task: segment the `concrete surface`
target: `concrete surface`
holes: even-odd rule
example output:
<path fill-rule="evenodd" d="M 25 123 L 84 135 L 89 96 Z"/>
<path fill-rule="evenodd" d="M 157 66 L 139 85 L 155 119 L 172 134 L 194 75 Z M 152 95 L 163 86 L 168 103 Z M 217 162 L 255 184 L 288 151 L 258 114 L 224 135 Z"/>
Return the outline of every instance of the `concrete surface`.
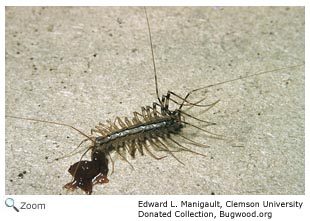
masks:
<path fill-rule="evenodd" d="M 141 106 L 150 105 L 156 98 L 146 22 L 142 8 L 73 7 L 6 7 L 6 114 L 67 123 L 87 132 L 99 122 L 117 117 L 132 116 L 132 111 L 140 111 Z M 304 66 L 296 68 L 286 69 L 209 88 L 206 104 L 221 99 L 220 103 L 208 112 L 199 114 L 205 108 L 194 108 L 189 111 L 194 115 L 217 123 L 210 131 L 224 135 L 227 141 L 213 139 L 193 128 L 186 128 L 183 133 L 192 139 L 210 145 L 208 149 L 190 147 L 208 155 L 204 157 L 184 152 L 176 155 L 184 162 L 184 167 L 171 157 L 158 161 L 149 156 L 137 156 L 135 160 L 131 160 L 134 170 L 124 161 L 116 157 L 115 170 L 107 185 L 94 187 L 94 194 L 305 194 L 304 145 Z M 302 64 L 304 60 L 304 7 L 271 7 L 241 8 L 201 7 L 175 8 L 148 8 L 161 94 L 169 89 L 183 96 L 191 89 L 258 72 Z M 65 127 L 6 118 L 6 194 L 83 194 L 82 190 L 69 193 L 61 187 L 72 179 L 66 169 L 80 158 L 81 154 L 50 163 L 54 158 L 65 155 L 75 148 L 83 138 L 79 133 Z M 192 98 L 198 100 L 204 97 L 203 93 L 198 93 Z"/>

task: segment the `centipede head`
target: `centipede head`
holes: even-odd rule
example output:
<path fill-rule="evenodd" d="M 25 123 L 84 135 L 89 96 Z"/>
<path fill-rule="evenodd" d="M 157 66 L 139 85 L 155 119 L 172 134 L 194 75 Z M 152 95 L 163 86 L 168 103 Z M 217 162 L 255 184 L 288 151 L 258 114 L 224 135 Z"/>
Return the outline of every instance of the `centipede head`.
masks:
<path fill-rule="evenodd" d="M 96 150 L 92 152 L 91 161 L 85 160 L 76 162 L 75 164 L 71 165 L 68 171 L 73 177 L 73 181 L 68 183 L 63 187 L 72 191 L 78 188 L 82 189 L 87 194 L 91 194 L 94 184 L 102 184 L 110 182 L 107 177 L 108 169 L 108 159 L 106 156 L 106 154 L 101 151 Z"/>
<path fill-rule="evenodd" d="M 169 131 L 172 133 L 177 133 L 185 126 L 182 123 L 182 116 L 180 111 L 178 110 L 180 109 L 175 109 L 177 110 L 170 111 L 170 110 L 167 112 L 170 117 L 171 115 L 171 121 L 166 123 L 170 123 L 169 127 L 170 127 Z"/>

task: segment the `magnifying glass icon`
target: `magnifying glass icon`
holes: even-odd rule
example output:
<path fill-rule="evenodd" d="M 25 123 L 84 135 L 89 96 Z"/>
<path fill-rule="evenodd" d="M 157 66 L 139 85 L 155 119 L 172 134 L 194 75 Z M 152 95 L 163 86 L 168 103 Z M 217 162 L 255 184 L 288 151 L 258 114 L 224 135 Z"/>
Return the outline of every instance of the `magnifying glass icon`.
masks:
<path fill-rule="evenodd" d="M 8 207 L 12 207 L 16 210 L 15 211 L 19 212 L 18 208 L 14 205 L 14 199 L 10 198 L 7 198 L 5 201 L 5 205 Z"/>

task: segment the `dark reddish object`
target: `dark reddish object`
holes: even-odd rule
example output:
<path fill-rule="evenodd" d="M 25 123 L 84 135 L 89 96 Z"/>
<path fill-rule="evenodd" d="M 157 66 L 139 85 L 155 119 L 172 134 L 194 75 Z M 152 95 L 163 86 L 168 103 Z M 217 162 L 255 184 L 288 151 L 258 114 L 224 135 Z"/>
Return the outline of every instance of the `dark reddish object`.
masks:
<path fill-rule="evenodd" d="M 93 185 L 97 184 L 101 184 L 108 183 L 109 181 L 107 177 L 108 169 L 108 160 L 106 156 L 103 152 L 99 151 L 94 151 L 92 154 L 92 160 L 90 161 L 85 160 L 83 161 L 76 162 L 75 164 L 71 165 L 68 171 L 73 177 L 73 181 L 69 183 L 68 183 L 63 187 L 65 188 L 72 191 L 78 188 L 79 188 L 86 192 L 87 194 L 91 194 L 92 192 Z"/>

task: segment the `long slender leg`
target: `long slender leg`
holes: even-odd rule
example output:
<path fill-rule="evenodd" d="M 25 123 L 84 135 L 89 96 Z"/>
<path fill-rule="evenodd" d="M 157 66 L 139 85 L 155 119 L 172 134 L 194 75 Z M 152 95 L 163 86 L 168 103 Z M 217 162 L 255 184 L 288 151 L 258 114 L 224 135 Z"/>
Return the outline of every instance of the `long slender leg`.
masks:
<path fill-rule="evenodd" d="M 198 121 L 203 122 L 208 124 L 208 126 L 212 125 L 216 125 L 216 123 L 211 122 L 200 119 L 189 114 L 181 110 L 179 110 L 181 113 L 189 117 Z"/>
<path fill-rule="evenodd" d="M 155 118 L 159 116 L 157 115 L 160 115 L 162 113 L 157 110 L 157 105 L 160 109 L 161 107 L 161 105 L 157 104 L 159 103 L 153 102 L 153 110 Z"/>
<path fill-rule="evenodd" d="M 128 142 L 131 142 L 127 145 L 129 145 L 129 153 L 133 159 L 135 158 L 135 154 L 137 149 L 136 148 L 135 143 L 133 140 Z"/>
<path fill-rule="evenodd" d="M 142 115 L 142 116 L 144 120 L 144 121 L 148 121 L 149 119 L 147 114 L 146 111 L 145 107 L 141 107 L 142 113 L 141 111 Z"/>
<path fill-rule="evenodd" d="M 208 111 L 212 108 L 219 102 L 220 102 L 220 99 L 216 101 L 213 103 L 209 105 L 211 106 L 206 109 L 202 110 L 199 114 L 200 115 Z"/>
<path fill-rule="evenodd" d="M 142 143 L 142 145 L 145 149 L 154 159 L 159 160 L 160 160 L 166 157 L 167 156 L 158 157 L 154 155 L 148 147 L 148 145 L 144 143 Z"/>
<path fill-rule="evenodd" d="M 206 130 L 199 127 L 190 123 L 183 121 L 181 122 L 187 125 L 189 125 L 198 129 L 214 136 L 216 136 L 212 138 L 221 139 L 223 140 L 225 138 L 221 135 L 219 135 Z"/>
<path fill-rule="evenodd" d="M 128 127 L 131 127 L 132 125 L 132 123 L 126 116 L 125 119 L 124 119 L 126 124 L 127 124 Z"/>
<path fill-rule="evenodd" d="M 198 104 L 188 101 L 187 98 L 189 95 L 186 95 L 185 98 L 184 98 L 177 94 L 171 91 L 168 91 L 167 95 L 170 94 L 171 94 L 180 99 L 181 101 L 182 99 L 182 103 L 180 105 L 179 109 L 183 109 L 181 108 L 183 107 L 185 102 L 191 105 L 201 107 L 206 107 L 210 106 L 210 104 L 202 105 L 203 104 Z M 178 102 L 174 101 L 175 103 L 179 104 Z"/>
<path fill-rule="evenodd" d="M 107 131 L 103 128 L 100 126 L 96 125 L 95 128 L 97 129 L 91 129 L 91 133 L 94 132 L 98 133 L 104 136 L 105 136 Z"/>
<path fill-rule="evenodd" d="M 134 116 L 132 120 L 134 124 L 142 123 L 141 122 L 139 118 L 139 116 L 143 117 L 143 115 L 141 115 L 141 114 L 137 112 L 133 112 Z"/>
<path fill-rule="evenodd" d="M 109 152 L 108 154 L 111 161 L 112 166 L 111 175 L 114 173 L 114 162 Z"/>
<path fill-rule="evenodd" d="M 107 134 L 114 132 L 113 131 L 113 129 L 105 124 L 101 123 L 102 122 L 99 122 L 99 126 L 101 126 L 101 129 Z"/>
<path fill-rule="evenodd" d="M 166 109 L 170 108 L 169 107 L 170 93 L 168 92 L 166 96 L 165 102 L 164 105 L 165 110 Z"/>
<path fill-rule="evenodd" d="M 102 133 L 97 129 L 91 129 L 91 135 L 95 134 L 93 133 L 100 134 Z"/>
<path fill-rule="evenodd" d="M 140 143 L 143 141 L 136 140 L 135 143 L 138 149 L 138 150 L 142 156 L 144 155 L 143 148 L 142 144 Z"/>
<path fill-rule="evenodd" d="M 164 151 L 168 152 L 171 156 L 175 158 L 177 161 L 183 165 L 185 165 L 182 161 L 177 158 L 173 153 L 174 152 L 170 150 L 169 147 L 162 142 L 158 139 L 156 139 L 157 142 L 161 144 L 161 145 L 165 147 Z M 162 148 L 155 143 L 155 147 L 156 145 L 157 147 L 162 149 Z"/>
<path fill-rule="evenodd" d="M 122 121 L 120 117 L 116 117 L 116 119 L 121 127 L 124 128 L 126 128 L 126 124 Z"/>
<path fill-rule="evenodd" d="M 101 129 L 104 133 L 105 131 L 105 134 L 108 134 L 112 132 L 112 131 L 107 128 L 101 127 Z"/>
<path fill-rule="evenodd" d="M 181 149 L 185 150 L 186 151 L 199 155 L 203 156 L 207 156 L 203 154 L 192 150 L 182 145 L 181 144 L 170 137 L 168 139 L 175 143 L 176 144 L 181 147 Z"/>
<path fill-rule="evenodd" d="M 162 95 L 161 105 L 160 106 L 161 110 L 161 114 L 164 115 L 167 111 L 167 109 L 165 109 L 166 96 L 164 95 Z"/>
<path fill-rule="evenodd" d="M 191 109 L 192 107 L 196 106 L 203 101 L 207 99 L 207 96 L 194 103 L 196 105 L 187 104 L 183 104 L 183 106 L 189 106 L 187 110 Z"/>
<path fill-rule="evenodd" d="M 123 145 L 126 150 L 132 158 L 134 158 L 134 154 L 132 148 L 132 146 L 128 143 L 124 143 Z"/>
<path fill-rule="evenodd" d="M 133 169 L 134 169 L 133 165 L 128 161 L 126 157 L 121 154 L 117 148 L 116 153 L 117 153 L 129 164 L 132 168 Z"/>
<path fill-rule="evenodd" d="M 150 120 L 153 118 L 152 113 L 154 113 L 150 111 L 153 109 L 149 106 L 146 106 L 146 113 L 148 117 L 149 121 Z"/>
<path fill-rule="evenodd" d="M 179 136 L 185 139 L 186 140 L 187 140 L 193 144 L 197 146 L 204 147 L 205 148 L 209 148 L 210 146 L 199 143 L 188 138 L 180 134 L 176 134 Z"/>
<path fill-rule="evenodd" d="M 107 120 L 107 122 L 114 131 L 117 130 L 121 129 L 114 123 L 113 124 L 111 120 Z"/>

